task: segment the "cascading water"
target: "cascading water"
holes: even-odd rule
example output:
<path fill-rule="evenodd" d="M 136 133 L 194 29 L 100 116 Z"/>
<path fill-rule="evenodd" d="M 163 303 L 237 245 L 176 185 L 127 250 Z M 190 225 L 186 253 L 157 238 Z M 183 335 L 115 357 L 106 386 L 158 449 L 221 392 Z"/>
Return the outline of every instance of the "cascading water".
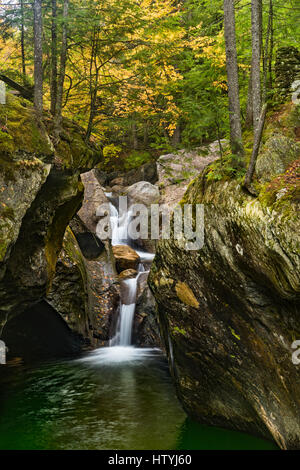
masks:
<path fill-rule="evenodd" d="M 122 290 L 126 294 L 123 293 L 122 297 L 122 301 L 120 309 L 120 314 L 117 326 L 117 331 L 115 335 L 110 342 L 110 346 L 114 346 L 118 345 L 123 346 L 131 346 L 132 330 L 133 320 L 135 311 L 137 286 L 138 276 L 136 278 L 128 279 L 122 281 Z"/>
<path fill-rule="evenodd" d="M 154 254 L 139 250 L 135 250 L 140 257 L 141 262 L 139 263 L 137 276 L 134 278 L 128 279 L 121 281 L 121 300 L 120 313 L 115 336 L 110 341 L 110 346 L 113 347 L 119 346 L 126 347 L 130 346 L 132 341 L 132 332 L 136 301 L 138 280 L 141 273 L 146 274 L 148 273 L 143 263 L 148 263 L 152 261 L 154 257 Z M 112 237 L 111 242 L 113 246 L 118 245 L 132 245 L 132 240 L 129 239 L 128 234 L 128 228 L 132 215 L 130 209 L 126 212 L 120 215 L 118 210 L 112 202 L 112 197 L 111 193 L 106 193 L 106 195 L 110 201 L 110 220 Z"/>

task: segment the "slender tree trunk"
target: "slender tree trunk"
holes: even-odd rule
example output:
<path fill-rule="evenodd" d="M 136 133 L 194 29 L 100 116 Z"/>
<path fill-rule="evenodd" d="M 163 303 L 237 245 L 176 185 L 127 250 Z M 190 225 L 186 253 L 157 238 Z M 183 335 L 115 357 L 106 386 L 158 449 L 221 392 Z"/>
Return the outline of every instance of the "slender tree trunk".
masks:
<path fill-rule="evenodd" d="M 24 27 L 24 0 L 21 0 L 21 49 L 22 65 L 23 83 L 25 84 L 26 71 L 25 54 L 25 46 L 24 42 L 25 38 Z"/>
<path fill-rule="evenodd" d="M 88 123 L 85 138 L 87 142 L 90 138 L 92 132 L 93 126 L 93 122 L 96 115 L 96 110 L 97 90 L 97 83 L 96 83 L 95 87 L 91 94 L 90 105 L 90 111 Z"/>
<path fill-rule="evenodd" d="M 255 166 L 260 146 L 263 131 L 266 115 L 267 108 L 267 104 L 265 103 L 261 111 L 258 123 L 257 130 L 255 134 L 253 149 L 249 166 L 245 177 L 244 186 L 251 194 L 255 194 L 255 191 L 251 188 L 251 184 L 253 176 L 255 170 Z"/>
<path fill-rule="evenodd" d="M 252 65 L 250 68 L 250 74 L 248 87 L 247 102 L 246 112 L 245 125 L 247 128 L 251 128 L 253 124 L 253 104 L 252 85 Z"/>
<path fill-rule="evenodd" d="M 51 103 L 51 113 L 53 116 L 55 115 L 57 98 L 57 4 L 56 0 L 52 0 L 52 12 L 51 35 L 51 83 L 50 87 Z"/>
<path fill-rule="evenodd" d="M 272 68 L 273 54 L 274 40 L 274 36 L 273 17 L 273 0 L 270 0 L 270 10 L 269 14 L 270 18 L 270 43 L 269 62 L 268 66 L 269 72 L 269 89 L 271 90 L 273 85 L 272 80 Z"/>
<path fill-rule="evenodd" d="M 57 87 L 57 93 L 55 113 L 55 132 L 57 138 L 59 130 L 61 123 L 62 112 L 63 90 L 64 84 L 66 63 L 67 53 L 67 22 L 68 14 L 69 0 L 64 0 L 63 13 L 63 24 L 62 39 L 60 59 L 60 67 L 58 80 Z"/>
<path fill-rule="evenodd" d="M 261 7 L 262 9 L 261 0 L 251 0 L 251 16 L 252 48 L 252 62 L 251 66 L 252 70 L 252 87 L 253 119 L 254 133 L 257 131 L 261 108 L 261 79 L 260 68 L 261 46 Z"/>
<path fill-rule="evenodd" d="M 266 38 L 265 45 L 264 49 L 265 49 L 263 60 L 263 84 L 262 99 L 262 103 L 266 103 L 265 102 L 267 98 L 267 91 L 268 85 L 267 81 L 268 77 L 268 72 L 269 50 L 269 45 L 271 33 L 272 23 L 272 0 L 270 0 L 269 9 L 268 24 Z"/>
<path fill-rule="evenodd" d="M 180 144 L 181 135 L 181 131 L 180 126 L 178 123 L 177 125 L 172 136 L 172 145 L 176 147 L 176 146 Z"/>
<path fill-rule="evenodd" d="M 149 128 L 149 122 L 147 121 L 144 122 L 143 144 L 145 149 L 147 149 L 149 144 L 149 131 L 148 126 Z"/>
<path fill-rule="evenodd" d="M 43 108 L 43 79 L 42 56 L 42 0 L 34 0 L 34 105 L 37 113 L 41 116 Z"/>
<path fill-rule="evenodd" d="M 235 29 L 235 21 L 234 0 L 224 0 L 224 28 L 225 36 L 226 58 L 227 75 L 228 87 L 229 107 L 230 133 L 230 141 L 233 154 L 242 156 L 244 153 L 242 139 L 241 122 L 240 105 L 239 94 L 238 71 Z"/>
<path fill-rule="evenodd" d="M 137 128 L 135 120 L 132 124 L 132 141 L 133 149 L 136 150 L 138 149 L 138 145 Z"/>
<path fill-rule="evenodd" d="M 97 100 L 98 87 L 99 73 L 99 68 L 97 64 L 98 40 L 98 32 L 94 27 L 92 45 L 91 51 L 90 66 L 89 74 L 90 74 L 89 80 L 90 104 L 90 110 L 88 123 L 85 138 L 87 142 L 90 138 L 93 127 L 93 122 L 96 115 L 97 109 L 97 104 L 96 106 Z M 95 76 L 93 76 L 93 71 L 95 68 Z"/>

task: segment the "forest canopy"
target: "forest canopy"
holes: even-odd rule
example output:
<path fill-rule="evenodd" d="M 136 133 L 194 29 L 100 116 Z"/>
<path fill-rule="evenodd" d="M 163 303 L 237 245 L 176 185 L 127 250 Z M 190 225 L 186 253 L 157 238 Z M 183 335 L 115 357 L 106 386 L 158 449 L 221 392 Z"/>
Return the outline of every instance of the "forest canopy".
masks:
<path fill-rule="evenodd" d="M 40 93 L 36 98 L 43 108 L 51 110 L 58 130 L 62 114 L 73 119 L 86 129 L 86 137 L 107 146 L 115 154 L 126 149 L 140 150 L 136 158 L 142 160 L 146 152 L 161 152 L 171 148 L 194 147 L 207 141 L 229 137 L 228 100 L 228 79 L 226 71 L 226 52 L 224 32 L 225 0 L 172 0 L 2 0 L 0 14 L 0 74 L 32 90 L 35 79 L 41 82 Z M 299 3 L 295 0 L 263 0 L 256 2 L 261 14 L 257 30 L 259 37 L 259 62 L 262 100 L 275 104 L 278 100 L 275 68 L 277 51 L 281 48 L 299 47 Z M 243 127 L 253 125 L 253 104 L 249 106 L 253 60 L 253 5 L 255 1 L 238 0 L 229 2 L 234 9 L 241 123 Z M 34 31 L 38 32 L 39 14 L 41 31 L 41 55 L 38 61 Z"/>

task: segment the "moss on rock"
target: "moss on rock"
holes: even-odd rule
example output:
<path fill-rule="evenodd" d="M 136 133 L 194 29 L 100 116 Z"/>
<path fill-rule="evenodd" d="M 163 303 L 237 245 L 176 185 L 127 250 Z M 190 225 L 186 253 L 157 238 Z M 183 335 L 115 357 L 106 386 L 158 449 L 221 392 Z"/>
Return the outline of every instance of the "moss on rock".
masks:
<path fill-rule="evenodd" d="M 204 225 L 205 229 L 204 246 L 200 251 L 186 251 L 184 240 L 173 239 L 160 241 L 149 277 L 150 286 L 158 305 L 158 314 L 171 369 L 180 399 L 189 415 L 203 423 L 245 431 L 274 439 L 281 448 L 300 448 L 300 429 L 298 416 L 300 411 L 300 372 L 291 361 L 291 343 L 300 336 L 299 306 L 300 294 L 300 245 L 299 204 L 299 161 L 295 160 L 284 173 L 267 183 L 258 185 L 259 197 L 254 197 L 245 191 L 238 179 L 207 180 L 207 169 L 189 185 L 181 204 L 204 204 Z M 190 289 L 198 304 L 186 300 L 186 285 Z M 160 279 L 173 279 L 172 283 L 160 282 Z M 276 397 L 275 401 L 270 395 L 270 389 Z M 178 334 L 184 331 L 188 334 Z"/>
<path fill-rule="evenodd" d="M 42 121 L 38 119 L 31 103 L 7 93 L 7 104 L 0 106 L 0 294 L 1 298 L 0 313 L 0 323 L 9 316 L 20 312 L 44 297 L 54 275 L 57 261 L 66 227 L 82 202 L 83 186 L 79 179 L 82 172 L 93 167 L 101 158 L 101 149 L 85 140 L 84 130 L 69 120 L 63 118 L 63 128 L 60 139 L 55 148 L 51 140 L 53 121 L 49 114 L 45 112 Z"/>
<path fill-rule="evenodd" d="M 256 163 L 256 174 L 260 181 L 264 182 L 269 181 L 285 171 L 292 162 L 300 157 L 300 144 L 292 139 L 282 135 L 274 135 L 267 140 L 260 153 Z"/>

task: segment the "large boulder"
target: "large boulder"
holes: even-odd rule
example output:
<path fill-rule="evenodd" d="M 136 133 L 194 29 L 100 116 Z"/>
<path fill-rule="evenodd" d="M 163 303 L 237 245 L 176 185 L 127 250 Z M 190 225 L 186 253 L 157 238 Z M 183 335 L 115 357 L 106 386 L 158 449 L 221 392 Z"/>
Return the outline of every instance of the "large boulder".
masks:
<path fill-rule="evenodd" d="M 293 161 L 300 157 L 300 144 L 292 139 L 280 134 L 275 134 L 268 139 L 264 145 L 257 159 L 256 166 L 256 173 L 260 181 L 264 182 L 272 180 L 276 176 L 284 172 Z"/>
<path fill-rule="evenodd" d="M 134 249 L 126 245 L 115 245 L 112 249 L 114 257 L 116 262 L 116 266 L 118 273 L 120 273 L 125 270 L 132 269 L 136 270 L 140 261 L 140 257 L 139 256 Z"/>
<path fill-rule="evenodd" d="M 98 179 L 96 174 L 96 170 L 92 170 L 81 174 L 81 180 L 83 184 L 84 188 L 84 199 L 81 207 L 78 212 L 78 216 L 90 233 L 95 234 L 98 221 L 99 221 L 99 216 L 97 216 L 97 208 L 102 204 L 108 203 L 108 200 Z"/>
<path fill-rule="evenodd" d="M 300 366 L 292 361 L 293 341 L 300 338 L 300 238 L 299 199 L 294 192 L 294 181 L 289 186 L 290 174 L 286 175 L 287 193 L 267 206 L 264 201 L 245 193 L 237 181 L 207 182 L 205 172 L 190 185 L 183 202 L 204 205 L 205 222 L 204 245 L 202 249 L 191 251 L 186 250 L 185 239 L 179 240 L 173 239 L 160 241 L 149 278 L 150 286 L 158 305 L 159 318 L 170 366 L 180 400 L 189 415 L 202 423 L 243 431 L 274 439 L 282 449 L 300 449 Z"/>
<path fill-rule="evenodd" d="M 85 143 L 83 130 L 68 120 L 63 120 L 63 136 L 54 147 L 49 138 L 52 127 L 52 120 L 45 114 L 43 123 L 37 120 L 35 112 L 28 101 L 9 95 L 6 104 L 0 107 L 0 122 L 2 129 L 0 133 L 0 216 L 0 330 L 8 319 L 43 299 L 49 289 L 55 273 L 56 264 L 62 245 L 65 229 L 82 202 L 83 188 L 80 179 L 80 173 L 95 164 L 100 157 L 100 152 L 93 146 Z"/>
<path fill-rule="evenodd" d="M 215 160 L 220 157 L 220 143 L 216 141 L 206 146 L 200 147 L 197 149 L 189 151 L 187 150 L 181 150 L 176 153 L 162 155 L 157 161 L 158 184 L 161 194 L 160 203 L 165 205 L 171 211 L 182 198 L 191 180 L 192 180 L 208 165 Z M 226 142 L 222 140 L 221 145 L 225 146 Z"/>
<path fill-rule="evenodd" d="M 154 185 L 148 182 L 144 181 L 140 181 L 127 188 L 126 191 L 127 197 L 128 195 L 133 203 L 138 203 L 143 204 L 147 206 L 158 203 L 160 196 L 159 189 Z"/>

